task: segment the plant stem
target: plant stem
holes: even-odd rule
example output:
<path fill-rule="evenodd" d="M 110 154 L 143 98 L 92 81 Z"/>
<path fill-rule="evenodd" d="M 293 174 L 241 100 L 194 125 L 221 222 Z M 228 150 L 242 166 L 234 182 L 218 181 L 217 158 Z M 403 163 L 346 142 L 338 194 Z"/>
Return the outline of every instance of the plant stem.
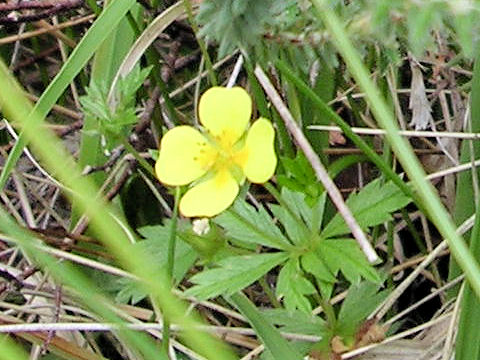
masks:
<path fill-rule="evenodd" d="M 333 307 L 328 300 L 324 300 L 322 297 L 320 300 L 320 305 L 322 308 L 325 315 L 328 326 L 330 329 L 334 329 L 336 325 L 337 321 L 334 309 Z"/>
<path fill-rule="evenodd" d="M 172 287 L 174 283 L 173 274 L 174 268 L 175 252 L 177 232 L 177 225 L 178 211 L 180 196 L 180 188 L 176 186 L 175 191 L 174 206 L 173 213 L 171 219 L 169 239 L 168 244 L 167 263 L 167 267 L 166 271 L 167 277 L 172 285 Z M 162 350 L 168 357 L 170 330 L 170 323 L 166 316 L 163 316 Z"/>
<path fill-rule="evenodd" d="M 194 33 L 201 51 L 205 61 L 205 65 L 207 69 L 209 77 L 210 82 L 212 86 L 216 86 L 217 82 L 214 71 L 212 62 L 208 53 L 207 48 L 205 43 L 198 35 L 199 29 L 195 21 L 193 14 L 192 6 L 190 0 L 183 0 L 184 5 L 188 18 L 190 24 Z"/>
<path fill-rule="evenodd" d="M 155 178 L 156 178 L 156 175 L 154 169 L 138 152 L 128 141 L 128 140 L 120 136 L 118 136 L 119 141 L 120 141 L 125 148 L 138 162 L 149 174 Z"/>
<path fill-rule="evenodd" d="M 278 300 L 277 299 L 270 286 L 266 280 L 264 276 L 259 279 L 259 283 L 272 304 L 275 308 L 281 308 L 282 306 Z"/>

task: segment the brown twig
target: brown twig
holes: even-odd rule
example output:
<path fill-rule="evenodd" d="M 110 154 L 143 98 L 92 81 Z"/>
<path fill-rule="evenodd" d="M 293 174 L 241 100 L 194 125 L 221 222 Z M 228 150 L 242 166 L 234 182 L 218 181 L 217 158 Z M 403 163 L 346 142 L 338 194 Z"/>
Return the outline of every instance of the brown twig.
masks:
<path fill-rule="evenodd" d="M 19 71 L 21 69 L 29 66 L 33 64 L 38 62 L 40 60 L 46 60 L 46 58 L 58 51 L 58 45 L 54 45 L 32 56 L 30 56 L 24 60 L 20 62 L 17 62 L 15 66 L 13 66 L 11 70 L 15 73 Z"/>
<path fill-rule="evenodd" d="M 5 36 L 7 37 L 0 38 L 0 45 L 6 44 L 33 37 L 43 34 L 48 33 L 54 32 L 65 28 L 84 23 L 88 22 L 94 19 L 97 16 L 93 14 L 79 18 L 56 25 L 49 27 L 45 27 L 36 30 L 10 36 Z"/>
<path fill-rule="evenodd" d="M 0 13 L 8 13 L 0 18 L 0 24 L 10 24 L 40 20 L 57 14 L 61 12 L 80 7 L 83 5 L 84 0 L 45 0 L 41 1 L 37 0 L 28 1 L 5 3 L 0 4 Z M 22 13 L 22 10 L 37 10 L 40 9 L 41 11 L 36 12 Z"/>

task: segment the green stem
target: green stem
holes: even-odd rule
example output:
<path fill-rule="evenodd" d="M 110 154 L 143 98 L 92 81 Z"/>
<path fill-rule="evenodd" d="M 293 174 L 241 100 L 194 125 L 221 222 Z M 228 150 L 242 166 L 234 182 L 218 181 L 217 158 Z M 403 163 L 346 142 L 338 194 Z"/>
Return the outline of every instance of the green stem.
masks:
<path fill-rule="evenodd" d="M 393 282 L 393 275 L 390 270 L 393 266 L 394 262 L 394 226 L 392 222 L 393 221 L 388 221 L 387 224 L 387 259 L 386 266 L 389 274 L 390 274 L 387 280 L 388 286 L 388 288 L 392 289 L 394 285 Z"/>
<path fill-rule="evenodd" d="M 167 265 L 167 276 L 173 279 L 173 274 L 175 253 L 175 249 L 177 233 L 177 221 L 179 204 L 180 196 L 180 187 L 176 187 L 175 190 L 174 206 L 171 223 L 168 246 Z"/>
<path fill-rule="evenodd" d="M 188 18 L 190 24 L 194 33 L 201 51 L 205 61 L 205 65 L 207 70 L 210 82 L 212 86 L 217 86 L 217 82 L 214 71 L 212 62 L 208 53 L 206 45 L 204 41 L 198 36 L 199 30 L 194 18 L 193 13 L 192 6 L 190 0 L 183 0 L 184 5 Z"/>
<path fill-rule="evenodd" d="M 125 148 L 138 162 L 149 174 L 155 178 L 156 178 L 156 175 L 154 169 L 138 152 L 128 141 L 128 140 L 123 137 L 119 136 L 117 136 L 117 137 L 121 143 Z"/>
<path fill-rule="evenodd" d="M 401 209 L 401 213 L 404 220 L 407 226 L 407 228 L 410 232 L 418 248 L 421 252 L 422 254 L 426 254 L 427 250 L 415 226 L 410 218 L 410 217 L 407 210 L 405 209 Z"/>
<path fill-rule="evenodd" d="M 98 16 L 102 10 L 98 5 L 97 5 L 95 0 L 86 0 L 87 4 L 94 13 Z"/>
<path fill-rule="evenodd" d="M 169 239 L 168 243 L 167 262 L 167 267 L 166 271 L 167 277 L 173 286 L 174 281 L 173 277 L 175 256 L 175 252 L 177 233 L 177 225 L 178 211 L 180 196 L 180 188 L 176 186 L 175 191 L 174 206 L 173 213 L 171 219 Z M 163 316 L 162 350 L 164 354 L 168 356 L 169 343 L 170 333 L 170 323 L 166 316 Z"/>
<path fill-rule="evenodd" d="M 259 279 L 259 283 L 272 304 L 275 308 L 282 308 L 282 306 L 276 297 L 270 286 L 266 280 L 264 276 Z"/>
<path fill-rule="evenodd" d="M 337 321 L 337 320 L 334 309 L 331 303 L 327 300 L 321 299 L 320 301 L 320 305 L 322 308 L 325 315 L 328 326 L 331 329 L 335 329 Z"/>
<path fill-rule="evenodd" d="M 426 180 L 426 175 L 421 165 L 415 155 L 409 143 L 399 135 L 395 120 L 385 101 L 372 81 L 368 72 L 361 60 L 360 56 L 352 44 L 336 14 L 325 0 L 310 0 L 317 9 L 317 16 L 324 22 L 332 37 L 332 44 L 336 47 L 359 86 L 365 93 L 372 111 L 377 121 L 386 131 L 387 138 L 400 162 L 411 180 L 416 192 L 416 197 L 421 200 L 430 220 L 435 224 L 439 232 L 446 240 L 453 255 L 463 270 L 475 293 L 480 297 L 480 267 L 461 236 L 456 232 L 456 228 L 449 215 L 439 198 L 432 184 Z"/>

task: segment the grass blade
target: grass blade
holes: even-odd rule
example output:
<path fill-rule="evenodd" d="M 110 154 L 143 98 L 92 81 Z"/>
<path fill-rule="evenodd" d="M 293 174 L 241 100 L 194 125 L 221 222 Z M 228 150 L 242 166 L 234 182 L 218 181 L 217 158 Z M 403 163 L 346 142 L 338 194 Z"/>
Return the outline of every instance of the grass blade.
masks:
<path fill-rule="evenodd" d="M 242 293 L 236 293 L 229 298 L 240 311 L 248 320 L 264 343 L 266 348 L 270 351 L 274 359 L 279 360 L 299 360 L 303 359 L 302 355 L 295 350 L 281 335 L 263 316 L 247 297 Z"/>

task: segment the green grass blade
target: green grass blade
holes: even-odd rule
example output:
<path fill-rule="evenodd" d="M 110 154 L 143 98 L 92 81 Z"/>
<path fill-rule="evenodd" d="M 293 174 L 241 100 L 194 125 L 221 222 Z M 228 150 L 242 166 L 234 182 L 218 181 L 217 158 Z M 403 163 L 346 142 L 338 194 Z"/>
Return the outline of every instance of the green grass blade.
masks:
<path fill-rule="evenodd" d="M 461 305 L 461 312 L 458 330 L 456 346 L 456 360 L 480 359 L 480 333 L 477 326 L 480 322 L 480 303 L 478 299 L 470 286 L 466 284 Z M 476 210 L 475 224 L 470 237 L 470 249 L 478 260 L 480 252 L 480 209 L 476 195 L 478 189 L 474 189 L 473 172 L 465 172 L 458 175 L 455 209 L 455 221 L 459 224 L 468 218 Z M 470 131 L 480 131 L 480 54 L 475 61 L 472 83 L 471 102 L 471 127 Z M 480 143 L 476 141 L 463 140 L 461 151 L 461 163 L 467 163 L 480 157 Z M 449 277 L 450 280 L 459 275 L 461 270 L 456 262 L 450 260 Z M 455 295 L 459 289 L 452 289 L 451 295 Z M 477 199 L 477 201 L 472 201 L 472 199 Z"/>
<path fill-rule="evenodd" d="M 303 359 L 302 355 L 295 350 L 281 335 L 263 316 L 249 299 L 242 293 L 236 293 L 229 298 L 233 303 L 248 320 L 256 332 L 263 342 L 265 346 L 271 353 L 274 359 L 279 360 L 301 360 Z"/>
<path fill-rule="evenodd" d="M 58 73 L 39 99 L 35 107 L 36 116 L 31 116 L 27 114 L 24 126 L 27 127 L 31 126 L 33 121 L 42 122 L 56 102 L 76 76 L 81 71 L 98 48 L 115 28 L 129 10 L 136 2 L 135 0 L 116 0 L 107 6 L 79 43 Z M 23 130 L 10 153 L 0 177 L 0 189 L 3 189 L 10 174 L 21 154 L 24 148 L 28 143 Z"/>
<path fill-rule="evenodd" d="M 28 354 L 16 344 L 13 342 L 12 338 L 8 335 L 2 335 L 0 338 L 0 360 L 9 360 L 13 359 L 18 360 L 25 360 L 29 359 Z"/>
<path fill-rule="evenodd" d="M 375 117 L 380 125 L 386 130 L 387 138 L 403 167 L 412 181 L 418 196 L 423 202 L 426 213 L 448 243 L 453 255 L 465 273 L 467 278 L 476 294 L 480 297 L 480 267 L 468 248 L 462 237 L 456 233 L 456 228 L 448 213 L 431 183 L 426 180 L 426 175 L 408 142 L 398 134 L 398 128 L 391 112 L 385 101 L 372 81 L 357 51 L 353 46 L 337 16 L 325 0 L 311 0 L 317 10 L 317 15 L 326 25 L 332 37 L 332 43 L 340 53 L 345 61 L 352 75 L 360 87 L 365 93 Z"/>
<path fill-rule="evenodd" d="M 474 169 L 460 173 L 457 177 L 457 186 L 455 199 L 454 218 L 457 225 L 461 224 L 475 212 L 475 202 L 471 200 L 476 198 L 476 194 L 479 189 L 474 189 L 473 175 L 480 176 L 480 171 Z M 480 132 L 480 54 L 475 61 L 472 82 L 472 86 L 470 102 L 471 106 L 471 128 L 467 130 L 473 132 Z M 480 158 L 480 142 L 469 140 L 463 140 L 461 146 L 460 159 L 460 163 L 468 163 L 475 159 Z M 461 274 L 461 270 L 456 262 L 452 260 L 449 264 L 449 280 L 453 279 Z M 458 291 L 458 286 L 450 291 L 450 295 L 455 295 Z M 478 251 L 474 253 L 478 256 Z"/>
<path fill-rule="evenodd" d="M 461 360 L 480 359 L 480 333 L 478 330 L 478 325 L 480 321 L 480 302 L 472 290 L 471 286 L 467 283 L 464 289 L 461 307 L 461 311 L 455 349 L 455 360 Z M 470 246 L 474 253 L 478 253 L 480 249 L 480 212 L 477 210 L 474 227 L 472 231 L 471 242 Z"/>

